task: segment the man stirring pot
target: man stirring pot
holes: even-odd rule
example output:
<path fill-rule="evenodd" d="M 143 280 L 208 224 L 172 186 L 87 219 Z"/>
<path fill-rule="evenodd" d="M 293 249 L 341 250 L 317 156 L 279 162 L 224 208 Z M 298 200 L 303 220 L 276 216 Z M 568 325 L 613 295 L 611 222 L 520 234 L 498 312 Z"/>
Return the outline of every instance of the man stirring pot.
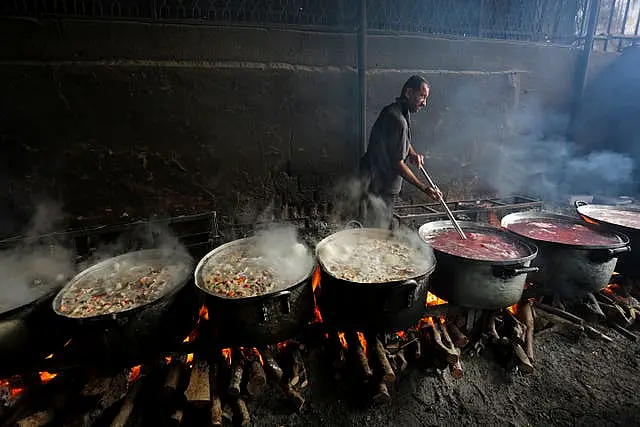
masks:
<path fill-rule="evenodd" d="M 385 215 L 390 222 L 392 218 L 393 206 L 398 203 L 403 181 L 406 180 L 435 200 L 439 200 L 441 193 L 430 185 L 419 180 L 407 164 L 407 159 L 419 167 L 423 166 L 424 159 L 423 155 L 416 152 L 411 144 L 411 124 L 410 115 L 417 112 L 426 105 L 430 89 L 428 82 L 422 77 L 414 75 L 407 80 L 403 86 L 400 96 L 392 103 L 383 108 L 372 128 L 366 153 L 361 160 L 360 173 L 368 195 L 377 197 L 384 202 L 386 211 Z"/>

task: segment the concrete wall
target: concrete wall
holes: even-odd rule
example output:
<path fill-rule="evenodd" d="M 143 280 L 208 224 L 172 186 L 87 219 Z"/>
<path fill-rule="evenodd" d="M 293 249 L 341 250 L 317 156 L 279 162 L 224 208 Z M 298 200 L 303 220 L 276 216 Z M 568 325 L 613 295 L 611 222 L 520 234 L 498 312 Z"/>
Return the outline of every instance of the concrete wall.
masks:
<path fill-rule="evenodd" d="M 5 195 L 5 216 L 11 217 L 10 203 L 19 211 L 35 198 L 49 197 L 60 201 L 72 217 L 87 217 L 109 222 L 120 216 L 143 217 L 153 213 L 172 214 L 215 209 L 249 220 L 272 202 L 302 203 L 309 199 L 326 200 L 333 184 L 351 171 L 357 161 L 357 97 L 356 42 L 354 35 L 268 29 L 64 21 L 7 21 L 0 23 L 0 131 L 1 153 L 0 189 Z M 487 41 L 467 41 L 373 34 L 368 41 L 368 123 L 370 127 L 382 106 L 394 100 L 404 80 L 412 73 L 423 73 L 434 85 L 428 110 L 415 117 L 413 134 L 416 148 L 434 153 L 432 164 L 443 186 L 461 197 L 474 190 L 461 168 L 451 168 L 445 149 L 471 112 L 505 112 L 527 96 L 539 97 L 549 108 L 564 110 L 569 102 L 578 51 L 568 48 Z M 474 162 L 475 151 L 481 151 L 481 141 L 471 146 L 467 159 L 456 159 L 459 163 Z"/>

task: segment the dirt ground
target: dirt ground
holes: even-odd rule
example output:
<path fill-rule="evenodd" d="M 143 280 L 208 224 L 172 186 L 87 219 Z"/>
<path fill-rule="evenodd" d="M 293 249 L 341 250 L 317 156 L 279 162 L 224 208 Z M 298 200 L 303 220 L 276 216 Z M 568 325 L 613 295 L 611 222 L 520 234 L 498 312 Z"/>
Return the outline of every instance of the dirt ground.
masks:
<path fill-rule="evenodd" d="M 286 407 L 282 393 L 275 389 L 249 405 L 253 426 L 443 426 L 447 425 L 570 426 L 621 426 L 640 425 L 640 383 L 637 379 L 640 373 L 639 358 L 640 343 L 632 343 L 612 330 L 605 332 L 616 341 L 611 344 L 584 336 L 575 336 L 570 331 L 550 332 L 536 337 L 536 370 L 534 374 L 526 376 L 516 372 L 508 372 L 498 363 L 490 348 L 477 357 L 463 357 L 465 377 L 454 381 L 447 371 L 443 375 L 426 372 L 414 366 L 404 373 L 392 395 L 392 404 L 375 408 L 357 397 L 359 393 L 356 385 L 335 381 L 318 351 L 310 354 L 311 386 L 306 392 L 307 405 L 301 414 L 292 414 Z"/>

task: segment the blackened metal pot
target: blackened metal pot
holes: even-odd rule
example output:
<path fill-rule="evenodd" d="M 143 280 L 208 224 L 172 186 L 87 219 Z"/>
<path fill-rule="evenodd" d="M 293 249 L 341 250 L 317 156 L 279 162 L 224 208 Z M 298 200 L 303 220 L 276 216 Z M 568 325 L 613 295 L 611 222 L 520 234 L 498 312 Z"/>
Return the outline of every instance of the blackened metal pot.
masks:
<path fill-rule="evenodd" d="M 429 284 L 429 277 L 435 267 L 435 261 L 431 248 L 416 237 L 415 242 L 420 245 L 420 250 L 424 251 L 426 261 L 418 273 L 404 279 L 377 283 L 360 283 L 333 276 L 325 266 L 327 261 L 323 248 L 338 240 L 365 233 L 375 238 L 383 239 L 390 238 L 396 231 L 373 228 L 341 230 L 323 239 L 316 247 L 316 256 L 322 269 L 318 302 L 324 322 L 341 331 L 356 331 L 366 333 L 388 333 L 406 329 L 416 324 L 425 314 L 425 307 Z"/>
<path fill-rule="evenodd" d="M 58 294 L 52 303 L 53 309 L 65 321 L 64 326 L 72 336 L 70 358 L 82 357 L 82 363 L 94 366 L 101 369 L 114 369 L 120 366 L 131 366 L 156 358 L 159 353 L 173 351 L 189 334 L 195 327 L 201 302 L 191 286 L 184 286 L 189 282 L 193 269 L 193 259 L 186 252 L 161 249 L 149 249 L 126 253 L 103 261 L 84 270 L 73 278 Z M 157 299 L 142 305 L 120 312 L 80 318 L 69 316 L 61 307 L 63 296 L 69 288 L 80 282 L 84 282 L 113 270 L 114 264 L 125 262 L 131 265 L 151 260 L 168 264 L 179 263 L 183 266 L 179 274 L 175 276 L 168 291 Z"/>
<path fill-rule="evenodd" d="M 303 257 L 300 270 L 303 272 L 297 280 L 293 280 L 289 285 L 274 292 L 251 297 L 239 298 L 225 297 L 214 294 L 205 287 L 204 268 L 215 256 L 227 251 L 255 245 L 259 237 L 255 236 L 232 241 L 217 247 L 202 258 L 195 270 L 195 285 L 203 293 L 210 319 L 202 326 L 215 346 L 223 348 L 236 347 L 258 347 L 284 341 L 293 337 L 297 334 L 313 320 L 314 312 L 314 298 L 312 276 L 316 265 L 309 250 L 308 257 Z"/>
<path fill-rule="evenodd" d="M 538 270 L 538 267 L 531 267 L 531 261 L 536 258 L 538 252 L 536 247 L 520 238 L 492 225 L 488 224 L 465 221 L 459 221 L 461 228 L 467 233 L 500 233 L 528 252 L 526 256 L 517 259 L 496 261 L 480 260 L 452 254 L 434 248 L 437 266 L 431 278 L 432 288 L 430 292 L 454 306 L 473 309 L 498 309 L 508 307 L 518 302 L 522 296 L 527 274 Z M 428 243 L 428 236 L 454 229 L 451 221 L 434 221 L 423 224 L 418 231 L 421 238 Z"/>
<path fill-rule="evenodd" d="M 582 297 L 586 294 L 600 290 L 607 286 L 616 266 L 618 255 L 630 251 L 629 238 L 622 234 L 610 232 L 617 236 L 618 243 L 602 246 L 589 246 L 560 243 L 537 239 L 526 236 L 520 236 L 538 247 L 539 252 L 532 265 L 539 267 L 539 271 L 530 273 L 527 279 L 534 285 L 533 292 L 536 296 L 547 295 L 554 295 L 570 300 Z M 601 228 L 585 223 L 578 218 L 549 212 L 520 212 L 507 215 L 502 220 L 501 225 L 508 229 L 512 225 L 517 223 L 534 221 L 559 222 L 582 225 L 590 228 L 597 232 L 603 233 Z"/>
<path fill-rule="evenodd" d="M 624 220 L 623 216 L 632 215 L 640 219 L 640 208 L 629 206 L 617 206 L 611 205 L 589 204 L 582 201 L 576 201 L 575 204 L 577 212 L 584 221 L 588 223 L 598 225 L 606 229 L 614 230 L 614 232 L 628 236 L 630 241 L 631 251 L 626 253 L 620 253 L 616 267 L 616 271 L 626 277 L 634 279 L 640 278 L 640 228 L 625 224 L 630 224 Z M 634 246 L 634 241 L 637 246 Z"/>

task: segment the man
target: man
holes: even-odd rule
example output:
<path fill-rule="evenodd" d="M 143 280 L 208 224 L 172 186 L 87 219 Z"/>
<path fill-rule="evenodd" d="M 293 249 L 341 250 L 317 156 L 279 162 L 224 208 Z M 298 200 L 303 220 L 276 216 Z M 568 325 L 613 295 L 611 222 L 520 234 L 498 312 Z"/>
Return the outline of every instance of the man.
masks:
<path fill-rule="evenodd" d="M 424 159 L 423 155 L 417 153 L 411 145 L 411 124 L 410 115 L 417 112 L 426 105 L 430 88 L 428 82 L 424 78 L 414 75 L 405 82 L 400 95 L 393 103 L 388 105 L 382 110 L 372 128 L 366 153 L 361 162 L 361 174 L 367 188 L 367 193 L 383 200 L 387 208 L 391 210 L 394 204 L 398 201 L 403 181 L 406 180 L 435 200 L 438 200 L 440 193 L 428 184 L 419 180 L 406 163 L 407 159 L 419 167 L 423 165 Z"/>

